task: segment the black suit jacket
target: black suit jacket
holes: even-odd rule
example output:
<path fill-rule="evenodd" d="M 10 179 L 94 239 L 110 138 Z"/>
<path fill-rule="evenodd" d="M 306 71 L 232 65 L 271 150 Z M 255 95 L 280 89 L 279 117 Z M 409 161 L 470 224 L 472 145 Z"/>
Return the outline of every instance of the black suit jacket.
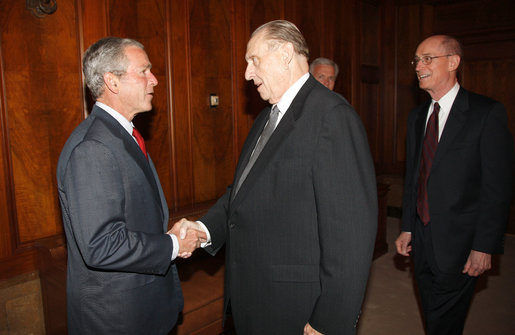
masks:
<path fill-rule="evenodd" d="M 462 271 L 471 250 L 493 254 L 502 252 L 502 243 L 505 226 L 507 222 L 512 195 L 513 179 L 513 139 L 508 127 L 506 111 L 499 102 L 460 88 L 449 115 L 435 154 L 427 185 L 433 244 L 436 261 L 441 271 L 448 272 Z M 406 171 L 402 227 L 402 231 L 414 231 L 413 225 L 416 221 L 416 201 L 421 151 L 425 129 L 425 124 L 430 100 L 411 112 L 408 121 Z"/>
<path fill-rule="evenodd" d="M 149 156 L 148 161 L 130 134 L 110 115 L 96 105 L 90 116 L 75 129 L 62 150 L 57 169 L 58 190 L 68 250 L 67 288 L 68 329 L 70 334 L 167 334 L 172 328 L 183 305 L 183 300 L 176 268 L 171 262 L 173 243 L 166 233 L 168 222 L 168 208 L 153 164 Z"/>
<path fill-rule="evenodd" d="M 314 328 L 326 334 L 353 334 L 364 295 L 373 252 L 377 221 L 377 204 L 374 168 L 364 128 L 353 108 L 340 96 L 330 91 L 310 76 L 291 104 L 236 195 L 231 201 L 233 189 L 229 187 L 226 192 L 201 220 L 209 229 L 213 245 L 207 250 L 214 253 L 226 243 L 226 257 L 225 307 L 230 301 L 237 332 L 243 334 L 302 334 L 303 327 L 309 321 Z M 234 185 L 240 176 L 268 118 L 271 108 L 265 108 L 257 118 L 244 145 L 236 171 Z"/>

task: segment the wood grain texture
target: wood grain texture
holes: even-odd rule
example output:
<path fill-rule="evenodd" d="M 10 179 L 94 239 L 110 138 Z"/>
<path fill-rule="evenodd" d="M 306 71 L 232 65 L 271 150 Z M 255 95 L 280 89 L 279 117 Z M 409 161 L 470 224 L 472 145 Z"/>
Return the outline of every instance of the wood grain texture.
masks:
<path fill-rule="evenodd" d="M 81 119 L 81 85 L 78 69 L 75 10 L 74 2 L 63 2 L 56 13 L 43 19 L 34 18 L 25 8 L 24 3 L 12 2 L 11 7 L 6 9 L 9 15 L 2 16 L 2 28 L 1 35 L 4 67 L 3 72 L 5 83 L 5 108 L 7 128 L 9 140 L 8 148 L 12 166 L 12 181 L 15 207 L 16 239 L 19 243 L 27 243 L 39 238 L 62 232 L 56 188 L 55 172 L 57 160 L 61 149 L 70 131 Z"/>
<path fill-rule="evenodd" d="M 297 24 L 307 39 L 313 59 L 321 55 L 335 60 L 341 66 L 335 89 L 353 104 L 365 124 L 378 173 L 402 175 L 404 169 L 406 124 L 409 111 L 428 97 L 419 87 L 410 63 L 419 42 L 431 33 L 451 33 L 462 41 L 466 55 L 460 76 L 461 83 L 468 89 L 494 97 L 504 103 L 508 112 L 510 129 L 515 133 L 514 101 L 512 77 L 515 71 L 515 3 L 511 1 L 474 0 L 453 2 L 402 0 L 321 0 L 317 2 L 305 0 L 137 0 L 129 2 L 122 0 L 60 0 L 57 12 L 42 19 L 34 17 L 25 7 L 25 1 L 1 1 L 0 5 L 0 172 L 0 278 L 37 270 L 32 244 L 41 239 L 62 234 L 61 215 L 56 191 L 55 169 L 59 153 L 70 133 L 84 118 L 92 103 L 82 83 L 81 60 L 84 51 L 90 44 L 107 35 L 135 38 L 144 44 L 159 83 L 155 91 L 153 111 L 138 116 L 134 121 L 142 132 L 159 174 L 172 217 L 194 216 L 207 209 L 230 184 L 241 148 L 255 117 L 267 103 L 262 101 L 253 84 L 244 79 L 246 45 L 252 31 L 262 24 L 275 19 L 287 19 Z M 220 107 L 210 109 L 207 99 L 212 92 L 220 97 Z"/>

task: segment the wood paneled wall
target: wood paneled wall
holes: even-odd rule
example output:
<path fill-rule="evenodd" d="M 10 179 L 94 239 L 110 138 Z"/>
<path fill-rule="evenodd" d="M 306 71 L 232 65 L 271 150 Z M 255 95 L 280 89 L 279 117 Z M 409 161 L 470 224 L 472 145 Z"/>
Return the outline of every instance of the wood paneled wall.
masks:
<path fill-rule="evenodd" d="M 63 233 L 56 186 L 55 170 L 60 151 L 72 130 L 87 116 L 92 104 L 82 79 L 81 58 L 86 48 L 101 37 L 112 35 L 137 39 L 144 44 L 159 83 L 155 90 L 152 112 L 140 115 L 134 120 L 146 140 L 148 149 L 155 163 L 173 217 L 198 215 L 217 199 L 231 182 L 240 150 L 255 117 L 266 104 L 260 99 L 253 84 L 244 80 L 246 43 L 251 32 L 260 25 L 270 20 L 284 18 L 295 22 L 305 34 L 313 56 L 341 57 L 342 77 L 339 86 L 343 91 L 352 92 L 353 54 L 347 52 L 357 44 L 354 31 L 357 0 L 337 1 L 215 0 L 59 0 L 56 13 L 41 18 L 35 17 L 26 9 L 24 1 L 0 0 L 0 136 L 0 188 L 0 279 L 36 269 L 34 246 L 37 241 Z M 217 107 L 209 107 L 209 94 L 216 94 L 221 102 Z"/>
<path fill-rule="evenodd" d="M 322 56 L 334 59 L 341 67 L 335 89 L 351 102 L 364 120 L 378 173 L 403 174 L 405 126 L 407 115 L 425 96 L 418 88 L 413 70 L 408 66 L 417 44 L 424 37 L 434 32 L 454 34 L 464 42 L 465 52 L 470 55 L 463 68 L 462 81 L 467 88 L 493 96 L 504 102 L 510 112 L 511 128 L 515 130 L 512 111 L 515 107 L 510 78 L 515 70 L 514 50 L 515 32 L 512 1 L 465 0 L 456 2 L 411 0 L 160 0 L 57 0 L 58 8 L 54 14 L 41 18 L 34 17 L 26 8 L 25 1 L 0 0 L 0 279 L 36 270 L 34 246 L 39 240 L 63 234 L 56 187 L 55 169 L 60 151 L 70 133 L 87 115 L 92 103 L 82 82 L 81 59 L 84 51 L 91 43 L 107 35 L 135 38 L 144 44 L 159 83 L 155 90 L 153 111 L 136 117 L 135 122 L 142 132 L 157 169 L 173 218 L 198 215 L 220 196 L 231 181 L 240 150 L 255 117 L 264 106 L 253 85 L 244 80 L 246 43 L 251 32 L 260 25 L 273 19 L 287 19 L 298 25 L 310 47 L 311 59 Z M 217 94 L 221 100 L 218 107 L 209 107 L 209 94 Z"/>

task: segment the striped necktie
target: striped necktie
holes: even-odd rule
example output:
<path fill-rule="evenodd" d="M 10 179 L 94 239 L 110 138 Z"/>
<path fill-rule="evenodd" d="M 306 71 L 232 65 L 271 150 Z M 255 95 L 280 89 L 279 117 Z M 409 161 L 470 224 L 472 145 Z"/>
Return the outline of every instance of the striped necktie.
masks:
<path fill-rule="evenodd" d="M 278 106 L 274 105 L 269 116 L 269 119 L 260 136 L 248 162 L 239 179 L 237 183 L 235 191 L 233 194 L 236 195 L 243 182 L 246 178 L 252 167 L 266 144 L 274 131 L 276 126 L 279 114 Z"/>

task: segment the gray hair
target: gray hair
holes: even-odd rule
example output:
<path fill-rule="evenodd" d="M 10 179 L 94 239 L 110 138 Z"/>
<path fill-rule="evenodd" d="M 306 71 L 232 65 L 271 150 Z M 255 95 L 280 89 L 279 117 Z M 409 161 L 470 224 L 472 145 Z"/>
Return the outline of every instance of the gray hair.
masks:
<path fill-rule="evenodd" d="M 339 72 L 339 68 L 337 64 L 333 61 L 330 59 L 322 57 L 319 57 L 312 61 L 309 68 L 309 71 L 312 75 L 314 71 L 314 70 L 317 65 L 328 65 L 333 66 L 335 73 L 335 78 L 337 77 Z"/>
<path fill-rule="evenodd" d="M 280 42 L 287 42 L 292 43 L 294 50 L 297 54 L 302 55 L 309 59 L 309 49 L 305 39 L 299 29 L 291 22 L 284 20 L 275 20 L 264 24 L 256 29 L 252 34 L 251 38 L 261 31 L 264 31 L 264 38 L 272 43 L 269 44 L 271 48 L 276 46 Z"/>
<path fill-rule="evenodd" d="M 125 54 L 125 48 L 129 46 L 133 46 L 144 49 L 144 46 L 139 42 L 133 39 L 114 37 L 105 37 L 96 42 L 87 49 L 83 58 L 83 69 L 86 84 L 90 91 L 94 100 L 98 99 L 103 93 L 105 88 L 103 77 L 105 73 L 112 73 L 117 76 L 125 74 L 129 64 Z"/>

